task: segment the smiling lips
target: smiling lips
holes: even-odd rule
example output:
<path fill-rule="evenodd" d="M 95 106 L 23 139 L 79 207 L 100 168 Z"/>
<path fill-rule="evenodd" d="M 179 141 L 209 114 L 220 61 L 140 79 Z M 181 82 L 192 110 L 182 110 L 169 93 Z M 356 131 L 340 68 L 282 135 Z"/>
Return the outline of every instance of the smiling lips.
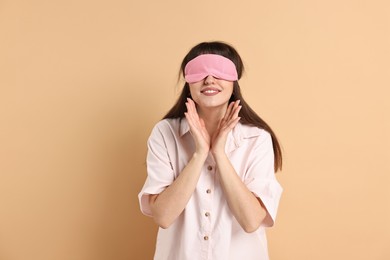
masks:
<path fill-rule="evenodd" d="M 203 88 L 205 89 L 201 90 L 201 93 L 207 96 L 212 96 L 217 94 L 221 91 L 215 88 Z"/>

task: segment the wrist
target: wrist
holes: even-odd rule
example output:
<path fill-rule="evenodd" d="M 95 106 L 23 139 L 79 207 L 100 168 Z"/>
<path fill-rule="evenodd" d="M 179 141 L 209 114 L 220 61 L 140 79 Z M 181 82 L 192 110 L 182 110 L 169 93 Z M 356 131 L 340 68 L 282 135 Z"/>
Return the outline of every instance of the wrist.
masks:
<path fill-rule="evenodd" d="M 227 157 L 227 156 L 224 150 L 218 149 L 214 150 L 211 151 L 211 152 L 213 156 L 216 160 L 220 158 L 224 158 Z"/>
<path fill-rule="evenodd" d="M 206 160 L 206 159 L 208 155 L 208 151 L 195 151 L 193 155 L 193 158 L 196 159 Z"/>

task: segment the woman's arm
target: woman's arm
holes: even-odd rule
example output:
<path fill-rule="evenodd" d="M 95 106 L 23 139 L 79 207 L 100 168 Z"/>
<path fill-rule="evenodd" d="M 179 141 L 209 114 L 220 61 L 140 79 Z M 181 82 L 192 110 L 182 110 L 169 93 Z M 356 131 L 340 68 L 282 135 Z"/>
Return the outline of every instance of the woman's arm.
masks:
<path fill-rule="evenodd" d="M 225 115 L 221 121 L 218 130 L 212 140 L 211 151 L 216 162 L 219 175 L 220 182 L 230 209 L 240 225 L 247 232 L 253 232 L 257 230 L 262 222 L 265 218 L 267 213 L 265 208 L 260 199 L 257 198 L 246 186 L 240 179 L 227 156 L 225 152 L 225 146 L 228 133 L 235 127 L 239 120 L 238 114 L 240 110 L 239 101 L 235 101 L 229 105 Z"/>
<path fill-rule="evenodd" d="M 153 217 L 157 224 L 162 228 L 168 228 L 181 213 L 183 211 L 195 189 L 200 176 L 202 166 L 207 158 L 210 148 L 210 138 L 205 128 L 203 120 L 199 118 L 194 104 L 192 100 L 189 100 L 190 104 L 186 102 L 187 109 L 186 118 L 191 130 L 191 133 L 195 143 L 195 151 L 189 162 L 173 183 L 162 192 L 156 195 L 150 195 L 149 202 Z"/>
<path fill-rule="evenodd" d="M 172 184 L 159 194 L 149 196 L 149 202 L 153 217 L 156 223 L 162 228 L 168 228 L 181 213 L 183 211 L 196 187 L 201 171 L 201 169 L 207 157 L 207 153 L 203 154 L 194 153 L 191 159 L 187 165 Z"/>
<path fill-rule="evenodd" d="M 240 225 L 246 232 L 250 233 L 256 231 L 259 227 L 266 216 L 266 210 L 261 202 L 246 186 L 241 180 L 235 171 L 230 161 L 225 153 L 214 153 L 214 157 L 218 169 L 220 182 L 230 209 Z"/>

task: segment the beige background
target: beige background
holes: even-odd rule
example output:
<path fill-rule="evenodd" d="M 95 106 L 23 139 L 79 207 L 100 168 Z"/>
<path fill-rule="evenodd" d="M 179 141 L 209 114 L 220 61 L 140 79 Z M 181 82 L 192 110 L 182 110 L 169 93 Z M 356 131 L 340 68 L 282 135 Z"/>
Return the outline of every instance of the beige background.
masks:
<path fill-rule="evenodd" d="M 269 248 L 273 260 L 324 259 L 390 260 L 390 136 L 390 50 L 390 3 L 385 0 L 358 1 L 354 0 L 240 1 L 205 0 L 195 1 L 178 0 L 166 1 L 94 1 L 90 0 L 52 1 L 0 1 L 0 260 L 105 260 L 152 259 L 157 225 L 139 212 L 137 195 L 145 179 L 146 141 L 152 127 L 172 105 L 182 84 L 176 82 L 179 64 L 189 48 L 201 41 L 222 40 L 231 43 L 238 49 L 246 64 L 247 72 L 241 81 L 244 97 L 263 118 L 271 124 L 283 144 L 285 159 L 284 170 L 276 175 L 285 189 L 275 227 L 269 230 Z"/>

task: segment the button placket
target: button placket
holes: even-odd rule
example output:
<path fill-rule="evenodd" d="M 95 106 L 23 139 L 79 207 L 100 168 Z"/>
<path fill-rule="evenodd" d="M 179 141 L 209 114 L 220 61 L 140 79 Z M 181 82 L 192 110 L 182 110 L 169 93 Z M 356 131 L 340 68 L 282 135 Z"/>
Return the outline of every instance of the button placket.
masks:
<path fill-rule="evenodd" d="M 202 237 L 201 236 L 203 247 L 202 245 L 202 250 L 205 250 L 209 256 L 211 246 L 212 228 L 211 215 L 213 199 L 214 183 L 215 179 L 214 178 L 214 174 L 212 174 L 214 170 L 213 162 L 211 158 L 208 158 L 203 167 L 204 177 L 203 196 L 204 202 L 201 213 L 202 229 L 201 231 Z"/>
<path fill-rule="evenodd" d="M 202 225 L 201 230 L 202 250 L 206 255 L 210 254 L 211 245 L 212 229 L 212 223 L 211 219 L 213 196 L 215 183 L 215 175 L 211 173 L 215 171 L 214 163 L 212 157 L 209 157 L 206 161 L 202 169 L 203 173 L 202 179 L 205 181 L 202 184 L 203 191 L 202 192 L 202 199 L 203 203 L 202 204 L 201 219 Z"/>
<path fill-rule="evenodd" d="M 211 227 L 210 212 L 212 204 L 212 190 L 211 188 L 207 188 L 205 194 L 206 192 L 206 195 L 207 207 L 204 209 L 202 219 L 203 217 L 203 221 L 202 222 L 204 223 L 203 230 L 202 230 L 204 235 L 203 238 L 203 240 L 206 244 L 209 240 L 210 233 L 211 231 Z"/>

